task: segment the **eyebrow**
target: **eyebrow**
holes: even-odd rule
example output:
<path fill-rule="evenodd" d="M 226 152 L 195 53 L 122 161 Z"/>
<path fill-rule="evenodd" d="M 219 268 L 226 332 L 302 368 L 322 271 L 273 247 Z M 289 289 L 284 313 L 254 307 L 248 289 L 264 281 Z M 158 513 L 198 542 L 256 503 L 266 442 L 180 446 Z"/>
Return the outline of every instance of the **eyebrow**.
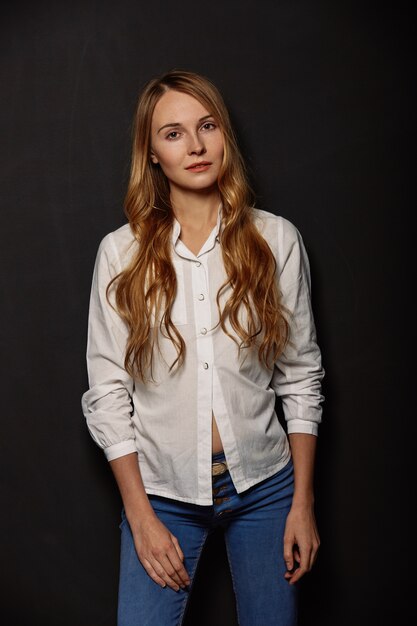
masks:
<path fill-rule="evenodd" d="M 168 123 L 161 127 L 157 132 L 157 134 L 163 129 L 168 127 L 173 128 L 181 126 L 181 123 L 177 123 L 179 122 L 175 123 Z M 214 117 L 212 114 L 209 114 L 199 119 L 198 122 L 200 123 L 206 119 Z"/>

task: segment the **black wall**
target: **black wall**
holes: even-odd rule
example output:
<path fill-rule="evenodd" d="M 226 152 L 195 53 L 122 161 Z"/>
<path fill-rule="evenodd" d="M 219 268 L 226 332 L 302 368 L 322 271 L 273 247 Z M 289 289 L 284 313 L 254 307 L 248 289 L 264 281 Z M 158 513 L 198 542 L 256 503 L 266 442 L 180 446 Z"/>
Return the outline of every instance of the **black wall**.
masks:
<path fill-rule="evenodd" d="M 415 455 L 411 428 L 415 418 L 412 344 L 415 321 L 412 268 L 415 247 L 412 229 L 413 125 L 411 43 L 415 30 L 406 4 L 336 1 L 230 1 L 210 3 L 130 0 L 85 2 L 10 2 L 1 4 L 1 251 L 1 361 L 2 403 L 0 453 L 2 498 L 0 617 L 9 626 L 112 626 L 116 624 L 120 499 L 105 457 L 89 437 L 79 401 L 87 386 L 85 359 L 87 309 L 94 258 L 100 238 L 123 223 L 122 203 L 129 170 L 131 122 L 138 92 L 146 80 L 174 66 L 205 73 L 219 86 L 231 111 L 258 197 L 257 206 L 289 218 L 302 232 L 311 262 L 314 312 L 326 370 L 324 418 L 319 437 L 316 506 L 322 542 L 318 563 L 301 585 L 301 626 L 357 626 L 404 623 L 414 542 L 410 506 L 414 493 L 409 481 Z M 188 614 L 186 626 L 235 626 L 234 599 L 222 537 L 214 536 L 203 556 Z"/>

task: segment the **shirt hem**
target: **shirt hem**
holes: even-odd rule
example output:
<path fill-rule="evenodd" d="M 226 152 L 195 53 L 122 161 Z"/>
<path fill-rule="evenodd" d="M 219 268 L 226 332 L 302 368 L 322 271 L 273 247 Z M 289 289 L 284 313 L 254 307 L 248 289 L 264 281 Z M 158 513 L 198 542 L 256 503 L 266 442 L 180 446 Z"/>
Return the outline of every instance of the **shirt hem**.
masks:
<path fill-rule="evenodd" d="M 269 478 L 284 468 L 288 464 L 291 459 L 291 453 L 292 452 L 288 451 L 287 455 L 276 465 L 269 469 L 266 475 L 261 478 L 257 478 L 250 480 L 244 482 L 242 486 L 235 487 L 237 492 L 239 495 L 251 487 Z"/>
<path fill-rule="evenodd" d="M 196 499 L 179 496 L 159 489 L 147 487 L 148 486 L 144 485 L 146 493 L 150 495 L 157 495 L 165 497 L 170 499 L 179 501 L 190 504 L 195 504 L 205 506 L 213 506 L 213 501 L 208 499 L 196 498 Z"/>
<path fill-rule="evenodd" d="M 244 481 L 237 486 L 235 485 L 236 492 L 239 495 L 251 487 L 269 478 L 282 469 L 288 464 L 291 459 L 291 452 L 289 450 L 285 457 L 277 464 L 269 468 L 266 474 L 251 480 Z M 148 487 L 144 484 L 145 492 L 150 495 L 157 495 L 181 502 L 203 506 L 214 506 L 213 498 L 190 498 L 176 495 L 158 488 Z"/>

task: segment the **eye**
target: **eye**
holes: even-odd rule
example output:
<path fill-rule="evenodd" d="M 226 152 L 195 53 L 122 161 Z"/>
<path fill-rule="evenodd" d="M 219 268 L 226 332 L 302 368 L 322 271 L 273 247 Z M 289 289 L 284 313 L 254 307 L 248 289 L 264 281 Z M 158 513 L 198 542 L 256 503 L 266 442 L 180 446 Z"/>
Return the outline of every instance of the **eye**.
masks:
<path fill-rule="evenodd" d="M 211 130 L 215 128 L 216 128 L 216 124 L 213 122 L 205 122 L 201 128 L 204 130 Z"/>
<path fill-rule="evenodd" d="M 179 132 L 177 131 L 170 131 L 172 132 L 168 133 L 166 137 L 168 140 L 177 139 L 179 135 Z"/>

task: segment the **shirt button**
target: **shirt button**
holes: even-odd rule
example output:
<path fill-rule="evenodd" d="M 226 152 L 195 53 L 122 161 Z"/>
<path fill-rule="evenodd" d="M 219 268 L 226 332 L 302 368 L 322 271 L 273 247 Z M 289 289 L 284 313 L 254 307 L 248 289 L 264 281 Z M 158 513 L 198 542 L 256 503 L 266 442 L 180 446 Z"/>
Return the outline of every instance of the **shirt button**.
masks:
<path fill-rule="evenodd" d="M 203 368 L 207 370 L 209 368 L 209 364 L 206 362 L 203 363 Z"/>
<path fill-rule="evenodd" d="M 200 267 L 201 266 L 201 262 L 196 262 L 195 266 L 196 264 L 196 267 Z"/>
<path fill-rule="evenodd" d="M 207 334 L 207 328 L 202 328 L 200 332 L 204 335 Z"/>
<path fill-rule="evenodd" d="M 198 299 L 198 300 L 203 301 L 204 299 L 204 294 L 199 294 Z"/>

